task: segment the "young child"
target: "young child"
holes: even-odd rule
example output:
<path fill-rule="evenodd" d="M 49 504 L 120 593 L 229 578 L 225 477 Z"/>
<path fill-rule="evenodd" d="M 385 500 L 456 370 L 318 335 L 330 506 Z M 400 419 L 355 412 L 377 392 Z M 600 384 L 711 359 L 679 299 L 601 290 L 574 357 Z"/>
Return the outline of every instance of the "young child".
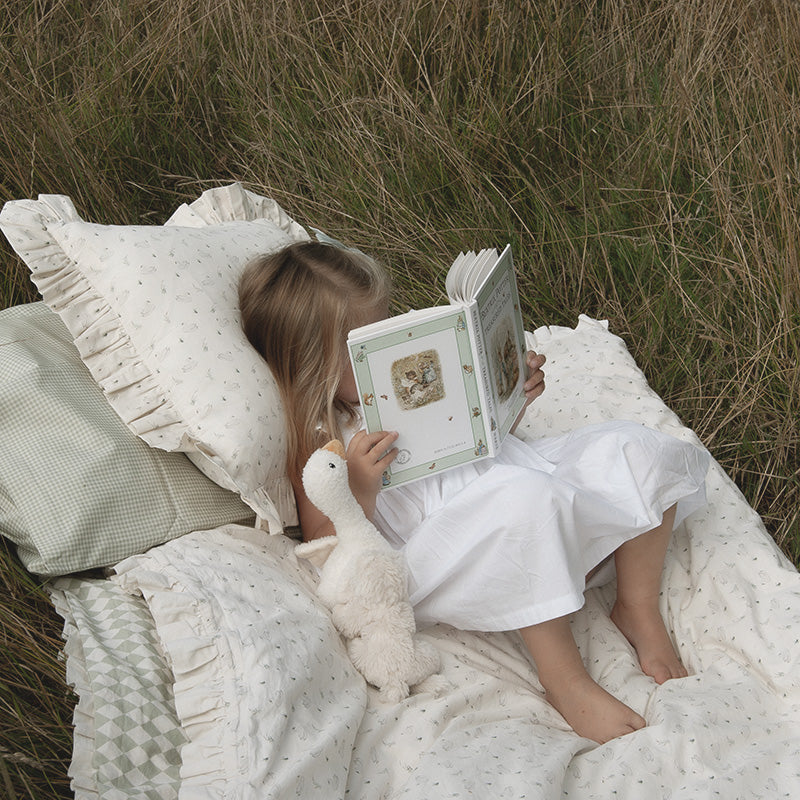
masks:
<path fill-rule="evenodd" d="M 644 727 L 645 719 L 596 684 L 586 672 L 567 617 L 583 605 L 586 583 L 612 554 L 617 576 L 617 598 L 610 617 L 635 648 L 642 669 L 658 683 L 688 675 L 672 645 L 658 606 L 664 559 L 673 527 L 705 501 L 704 482 L 709 456 L 699 448 L 631 422 L 612 422 L 588 426 L 566 435 L 525 443 L 511 434 L 497 456 L 381 492 L 381 475 L 396 457 L 396 432 L 367 433 L 359 428 L 359 400 L 346 349 L 348 330 L 388 316 L 389 281 L 378 265 L 360 252 L 309 241 L 251 262 L 242 277 L 239 292 L 244 331 L 269 365 L 281 390 L 288 427 L 288 472 L 293 483 L 304 540 L 333 534 L 332 523 L 310 503 L 303 490 L 300 473 L 310 453 L 333 437 L 346 440 L 350 487 L 367 515 L 394 546 L 403 549 L 411 575 L 410 596 L 419 625 L 441 622 L 463 629 L 489 631 L 519 630 L 534 662 L 547 698 L 578 734 L 602 742 Z M 544 390 L 543 356 L 528 352 L 527 404 Z"/>

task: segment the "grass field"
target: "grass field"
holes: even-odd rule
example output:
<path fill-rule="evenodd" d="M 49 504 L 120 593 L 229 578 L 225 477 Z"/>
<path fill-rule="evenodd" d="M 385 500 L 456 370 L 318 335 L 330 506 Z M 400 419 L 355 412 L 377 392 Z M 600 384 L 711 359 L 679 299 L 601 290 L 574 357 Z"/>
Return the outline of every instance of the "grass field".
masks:
<path fill-rule="evenodd" d="M 69 194 L 85 218 L 106 223 L 162 223 L 175 207 L 206 188 L 235 180 L 278 200 L 295 218 L 374 253 L 393 270 L 397 310 L 443 301 L 443 271 L 460 249 L 513 243 L 528 325 L 574 325 L 579 313 L 610 320 L 611 330 L 623 337 L 653 387 L 699 436 L 738 484 L 787 556 L 800 565 L 800 252 L 800 10 L 797 4 L 765 0 L 540 2 L 309 0 L 220 0 L 38 1 L 7 0 L 0 8 L 0 192 L 3 200 L 47 193 Z M 49 745 L 27 741 L 24 724 L 0 741 L 0 785 L 22 797 L 61 797 L 69 733 L 54 734 L 70 713 L 35 703 L 25 670 L 5 674 L 0 712 L 29 723 Z M 24 575 L 9 570 L 0 584 L 12 600 L 3 627 L 20 631 L 5 642 L 10 665 L 44 636 L 18 619 L 37 591 Z M 0 307 L 36 299 L 24 268 L 3 242 Z"/>

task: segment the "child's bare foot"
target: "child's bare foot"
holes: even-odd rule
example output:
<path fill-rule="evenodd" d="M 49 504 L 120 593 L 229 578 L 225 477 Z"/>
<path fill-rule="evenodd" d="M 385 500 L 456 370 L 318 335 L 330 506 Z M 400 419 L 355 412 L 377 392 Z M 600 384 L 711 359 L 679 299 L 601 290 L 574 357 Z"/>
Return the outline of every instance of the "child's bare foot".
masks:
<path fill-rule="evenodd" d="M 594 682 L 586 670 L 571 630 L 568 617 L 564 616 L 520 629 L 520 633 L 532 656 L 548 700 L 578 734 L 602 743 L 637 730 L 647 725 L 645 720 Z"/>
<path fill-rule="evenodd" d="M 546 698 L 559 712 L 573 729 L 580 735 L 602 743 L 645 727 L 646 721 L 626 705 L 604 690 L 585 671 L 565 680 L 563 675 L 554 685 L 546 688 Z"/>
<path fill-rule="evenodd" d="M 635 649 L 643 672 L 653 678 L 659 685 L 670 679 L 687 677 L 688 673 L 675 651 L 658 608 L 647 606 L 626 606 L 617 601 L 611 613 L 611 619 Z"/>

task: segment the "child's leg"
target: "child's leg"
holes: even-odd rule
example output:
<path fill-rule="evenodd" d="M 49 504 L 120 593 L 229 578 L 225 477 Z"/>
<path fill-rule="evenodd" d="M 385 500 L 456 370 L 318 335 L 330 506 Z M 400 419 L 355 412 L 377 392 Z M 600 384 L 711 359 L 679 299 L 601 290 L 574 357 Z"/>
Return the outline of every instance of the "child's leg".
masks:
<path fill-rule="evenodd" d="M 675 506 L 664 513 L 661 526 L 625 543 L 615 553 L 617 576 L 617 599 L 611 614 L 612 620 L 635 648 L 642 670 L 660 684 L 671 678 L 685 677 L 688 673 L 681 663 L 673 647 L 659 610 L 659 598 L 664 560 L 672 530 L 675 516 Z"/>
<path fill-rule="evenodd" d="M 521 634 L 535 663 L 540 680 L 546 692 L 547 699 L 562 715 L 568 723 L 578 734 L 602 743 L 644 727 L 647 722 L 627 706 L 612 696 L 591 679 L 586 670 L 566 617 L 562 617 L 522 629 Z"/>

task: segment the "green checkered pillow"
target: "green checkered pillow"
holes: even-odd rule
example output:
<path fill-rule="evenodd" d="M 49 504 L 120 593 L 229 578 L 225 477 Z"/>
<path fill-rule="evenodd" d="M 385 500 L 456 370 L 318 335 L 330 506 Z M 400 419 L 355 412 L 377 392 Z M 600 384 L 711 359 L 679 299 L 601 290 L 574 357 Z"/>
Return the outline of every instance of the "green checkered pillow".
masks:
<path fill-rule="evenodd" d="M 22 561 L 31 572 L 52 576 L 108 565 L 188 532 L 254 518 L 250 509 L 232 492 L 221 488 L 204 476 L 182 453 L 169 453 L 149 447 L 122 423 L 87 370 L 61 320 L 41 302 L 0 311 L 0 533 L 15 542 Z"/>

